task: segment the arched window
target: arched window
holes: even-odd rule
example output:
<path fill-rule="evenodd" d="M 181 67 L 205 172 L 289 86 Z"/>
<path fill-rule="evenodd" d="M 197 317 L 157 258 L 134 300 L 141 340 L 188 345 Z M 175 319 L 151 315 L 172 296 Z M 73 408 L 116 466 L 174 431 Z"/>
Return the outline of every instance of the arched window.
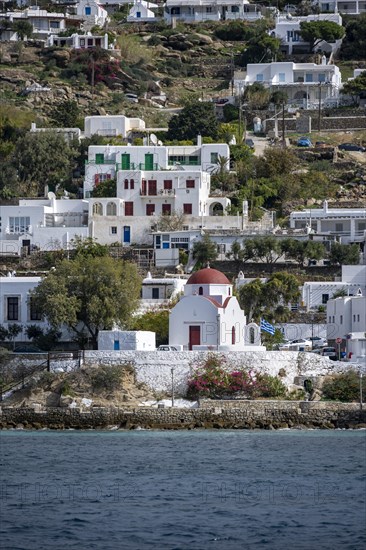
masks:
<path fill-rule="evenodd" d="M 203 295 L 203 287 L 199 287 L 199 295 Z"/>
<path fill-rule="evenodd" d="M 103 207 L 101 203 L 97 202 L 93 204 L 93 214 L 96 215 L 103 215 Z"/>
<path fill-rule="evenodd" d="M 117 210 L 116 205 L 114 202 L 109 202 L 107 205 L 106 215 L 109 216 L 114 216 L 117 214 Z"/>
<path fill-rule="evenodd" d="M 231 296 L 231 288 L 229 287 L 228 291 L 228 295 Z"/>
<path fill-rule="evenodd" d="M 255 331 L 254 327 L 250 327 L 249 332 L 249 338 L 250 344 L 254 344 L 255 342 Z"/>
<path fill-rule="evenodd" d="M 236 333 L 235 326 L 233 326 L 232 329 L 232 345 L 235 345 L 236 341 Z"/>

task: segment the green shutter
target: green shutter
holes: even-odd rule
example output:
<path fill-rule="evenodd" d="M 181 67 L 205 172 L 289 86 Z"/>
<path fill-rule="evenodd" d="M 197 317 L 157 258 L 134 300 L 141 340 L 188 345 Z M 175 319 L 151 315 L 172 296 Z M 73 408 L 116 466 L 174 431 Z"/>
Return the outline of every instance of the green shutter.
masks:
<path fill-rule="evenodd" d="M 145 154 L 145 170 L 153 170 L 153 154 Z"/>
<path fill-rule="evenodd" d="M 95 156 L 95 160 L 96 164 L 104 164 L 104 154 L 100 153 L 97 153 Z"/>
<path fill-rule="evenodd" d="M 121 160 L 122 170 L 129 170 L 130 168 L 130 154 L 125 154 L 125 153 L 121 155 Z"/>

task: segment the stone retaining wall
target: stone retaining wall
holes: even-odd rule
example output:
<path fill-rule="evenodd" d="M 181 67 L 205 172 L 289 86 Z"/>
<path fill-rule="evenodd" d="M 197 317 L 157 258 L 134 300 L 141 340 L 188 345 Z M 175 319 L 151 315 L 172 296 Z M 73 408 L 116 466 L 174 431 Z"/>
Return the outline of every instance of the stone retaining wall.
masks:
<path fill-rule="evenodd" d="M 155 409 L 142 407 L 129 411 L 117 409 L 97 409 L 87 413 L 76 410 L 51 408 L 37 412 L 32 409 L 20 409 L 2 408 L 0 416 L 0 428 L 53 429 L 104 429 L 114 427 L 125 429 L 135 429 L 139 427 L 149 429 L 183 429 L 206 428 L 270 429 L 303 427 L 328 429 L 337 428 L 366 428 L 366 411 L 361 411 L 358 404 L 293 402 L 242 402 L 240 406 L 230 406 L 222 401 L 216 401 L 209 407 L 207 403 L 200 409 L 181 409 L 173 408 Z"/>

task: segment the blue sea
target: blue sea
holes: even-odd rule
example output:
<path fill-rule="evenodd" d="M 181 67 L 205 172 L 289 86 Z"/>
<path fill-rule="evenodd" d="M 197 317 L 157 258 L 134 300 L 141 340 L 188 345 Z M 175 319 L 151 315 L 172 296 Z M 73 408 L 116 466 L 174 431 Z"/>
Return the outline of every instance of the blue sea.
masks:
<path fill-rule="evenodd" d="M 221 550 L 241 549 L 296 550 L 360 550 L 366 548 L 365 470 L 366 460 L 366 431 L 285 430 L 281 431 L 59 431 L 14 431 L 1 432 L 0 550 L 112 550 L 116 549 Z"/>

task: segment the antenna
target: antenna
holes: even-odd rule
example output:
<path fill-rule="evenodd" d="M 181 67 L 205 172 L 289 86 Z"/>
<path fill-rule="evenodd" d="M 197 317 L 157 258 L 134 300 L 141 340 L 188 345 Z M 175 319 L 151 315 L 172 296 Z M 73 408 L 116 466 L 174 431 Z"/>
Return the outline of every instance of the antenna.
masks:
<path fill-rule="evenodd" d="M 153 145 L 158 145 L 158 140 L 156 135 L 152 133 L 151 135 L 150 133 L 150 140 Z"/>

